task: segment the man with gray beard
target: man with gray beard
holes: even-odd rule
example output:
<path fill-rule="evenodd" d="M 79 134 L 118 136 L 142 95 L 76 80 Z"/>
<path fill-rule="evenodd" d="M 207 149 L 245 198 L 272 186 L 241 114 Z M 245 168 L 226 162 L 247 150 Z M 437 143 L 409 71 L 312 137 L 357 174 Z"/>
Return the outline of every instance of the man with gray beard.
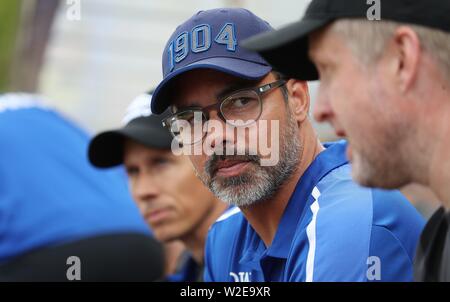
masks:
<path fill-rule="evenodd" d="M 295 171 L 299 164 L 300 155 L 302 152 L 302 146 L 296 133 L 296 122 L 289 110 L 287 110 L 288 121 L 284 130 L 285 134 L 280 138 L 292 138 L 289 144 L 285 141 L 281 144 L 280 159 L 276 165 L 272 166 L 267 166 L 261 165 L 260 157 L 256 155 L 249 155 L 247 150 L 247 155 L 235 156 L 218 155 L 214 152 L 205 165 L 206 178 L 203 174 L 197 174 L 206 186 L 221 200 L 231 205 L 236 205 L 242 207 L 249 206 L 256 202 L 261 202 L 271 197 L 282 187 L 284 183 Z M 230 160 L 231 158 L 236 161 L 248 161 L 253 163 L 259 168 L 252 173 L 242 173 L 235 176 L 224 178 L 214 176 L 217 169 L 217 164 L 221 161 Z"/>
<path fill-rule="evenodd" d="M 270 25 L 247 10 L 226 8 L 199 12 L 177 28 L 167 43 L 163 56 L 163 80 L 155 90 L 152 101 L 152 112 L 160 114 L 169 106 L 173 114 L 163 121 L 174 137 L 173 145 L 188 155 L 198 176 L 219 199 L 236 207 L 225 212 L 209 230 L 205 255 L 204 281 L 412 281 L 412 258 L 423 223 L 422 218 L 399 192 L 362 188 L 351 180 L 350 167 L 345 155 L 346 141 L 323 145 L 320 143 L 309 119 L 310 102 L 307 83 L 294 79 L 287 79 L 275 71 L 257 54 L 240 47 L 240 41 L 253 35 L 272 30 Z M 270 152 L 264 149 L 266 140 L 270 142 Z M 391 211 L 393 203 L 399 210 Z"/>

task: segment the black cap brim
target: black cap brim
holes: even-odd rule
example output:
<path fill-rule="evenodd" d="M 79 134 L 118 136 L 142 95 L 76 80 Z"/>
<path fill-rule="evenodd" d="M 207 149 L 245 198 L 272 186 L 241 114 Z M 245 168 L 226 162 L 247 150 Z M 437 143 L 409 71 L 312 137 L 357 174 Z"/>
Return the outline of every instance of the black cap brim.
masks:
<path fill-rule="evenodd" d="M 170 136 L 158 130 L 158 131 L 145 126 L 130 124 L 121 129 L 103 132 L 95 136 L 91 141 L 88 150 L 88 156 L 91 163 L 96 167 L 105 168 L 116 166 L 123 163 L 124 155 L 124 144 L 126 139 L 130 139 L 146 146 L 145 147 L 166 150 L 170 150 L 172 140 Z"/>
<path fill-rule="evenodd" d="M 312 33 L 322 28 L 331 22 L 331 19 L 304 19 L 277 30 L 257 35 L 248 39 L 243 42 L 243 46 L 248 49 L 259 53 L 275 70 L 280 72 L 286 76 L 306 81 L 318 80 L 319 76 L 316 68 L 313 63 L 309 58 L 308 51 L 308 36 Z"/>

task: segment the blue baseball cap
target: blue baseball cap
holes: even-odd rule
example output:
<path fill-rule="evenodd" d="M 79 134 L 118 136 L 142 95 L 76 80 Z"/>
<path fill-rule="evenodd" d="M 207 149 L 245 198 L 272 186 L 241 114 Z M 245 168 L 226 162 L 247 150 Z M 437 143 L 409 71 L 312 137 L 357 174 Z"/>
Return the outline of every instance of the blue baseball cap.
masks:
<path fill-rule="evenodd" d="M 241 78 L 251 80 L 259 80 L 269 73 L 273 68 L 257 53 L 241 47 L 240 42 L 245 39 L 260 33 L 274 30 L 269 23 L 258 17 L 248 10 L 240 8 L 221 8 L 198 12 L 184 23 L 177 27 L 165 47 L 162 59 L 163 79 L 154 92 L 151 105 L 152 112 L 158 114 L 164 112 L 169 106 L 169 94 L 171 84 L 176 77 L 188 71 L 199 69 L 211 69 L 226 73 Z"/>

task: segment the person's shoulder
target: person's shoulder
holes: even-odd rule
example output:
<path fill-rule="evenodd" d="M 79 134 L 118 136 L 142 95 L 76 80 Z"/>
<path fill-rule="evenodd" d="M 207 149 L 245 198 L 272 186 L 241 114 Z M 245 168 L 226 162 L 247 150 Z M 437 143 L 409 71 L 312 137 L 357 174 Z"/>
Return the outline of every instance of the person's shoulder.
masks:
<path fill-rule="evenodd" d="M 371 256 L 378 255 L 395 269 L 410 264 L 410 256 L 418 237 L 418 232 L 421 228 L 422 224 L 420 216 L 399 191 L 386 191 L 363 187 L 352 180 L 351 173 L 351 165 L 345 164 L 331 171 L 318 182 L 313 191 L 313 197 L 314 211 L 311 203 L 311 210 L 307 210 L 296 236 L 296 240 L 292 251 L 293 261 L 289 273 L 291 280 L 300 281 L 305 280 L 308 259 L 311 264 L 308 268 L 315 273 L 311 280 L 330 281 L 366 281 L 367 266 Z M 410 276 L 409 271 L 403 275 L 395 271 L 386 274 L 387 280 L 409 280 Z M 385 255 L 379 247 L 388 241 L 393 255 L 401 256 L 399 261 Z M 305 245 L 314 251 L 313 259 L 305 250 Z"/>
<path fill-rule="evenodd" d="M 424 225 L 424 219 L 403 194 L 397 190 L 393 190 L 371 189 L 374 206 L 374 224 L 392 229 L 393 229 L 400 225 L 415 225 L 419 224 L 422 228 Z"/>
<path fill-rule="evenodd" d="M 239 253 L 238 249 L 242 248 L 242 243 L 246 237 L 247 225 L 248 224 L 243 214 L 238 207 L 233 206 L 224 212 L 209 229 L 207 237 L 207 250 L 210 252 L 214 250 L 213 254 L 220 254 L 222 258 L 228 256 L 232 257 L 231 254 Z M 234 251 L 231 251 L 230 247 L 234 247 Z"/>
<path fill-rule="evenodd" d="M 232 206 L 225 211 L 211 226 L 210 228 L 208 237 L 217 236 L 222 239 L 223 238 L 231 239 L 231 238 L 236 236 L 242 225 L 245 219 L 241 211 L 238 207 Z"/>
<path fill-rule="evenodd" d="M 372 201 L 369 190 L 361 187 L 352 180 L 349 165 L 345 164 L 327 173 L 316 185 L 312 191 L 312 197 L 306 208 L 302 220 L 298 226 L 290 254 L 286 272 L 287 280 L 292 281 L 364 281 L 372 221 Z"/>
<path fill-rule="evenodd" d="M 413 259 L 418 241 L 425 224 L 425 220 L 400 191 L 394 190 L 390 190 L 372 189 L 373 203 L 373 227 L 372 236 L 374 242 L 377 234 L 385 238 L 389 238 L 407 252 L 408 256 Z M 383 249 L 383 245 L 378 245 L 373 244 L 371 249 Z"/>
<path fill-rule="evenodd" d="M 316 193 L 319 197 L 318 199 L 320 208 L 324 210 L 328 208 L 345 208 L 347 215 L 351 215 L 356 211 L 372 211 L 372 197 L 371 189 L 365 188 L 359 185 L 352 180 L 351 173 L 351 168 L 350 164 L 345 164 L 331 171 L 320 180 L 315 187 Z"/>
<path fill-rule="evenodd" d="M 231 207 L 224 212 L 210 228 L 207 236 L 205 252 L 205 262 L 204 281 L 225 281 L 229 279 L 229 272 L 233 270 L 241 255 L 242 249 L 243 248 L 242 243 L 245 241 L 246 221 L 242 213 L 238 207 Z"/>
<path fill-rule="evenodd" d="M 387 190 L 363 187 L 352 180 L 351 173 L 351 165 L 347 164 L 333 170 L 329 173 L 318 183 L 316 187 L 320 195 L 319 204 L 323 214 L 329 209 L 331 215 L 345 225 L 351 222 L 352 217 L 364 217 L 370 220 L 371 225 L 379 227 L 385 227 L 396 232 L 399 228 L 404 229 L 410 227 L 421 230 L 424 224 L 423 218 L 413 206 L 399 190 Z M 336 215 L 336 211 L 342 214 L 343 215 Z"/>

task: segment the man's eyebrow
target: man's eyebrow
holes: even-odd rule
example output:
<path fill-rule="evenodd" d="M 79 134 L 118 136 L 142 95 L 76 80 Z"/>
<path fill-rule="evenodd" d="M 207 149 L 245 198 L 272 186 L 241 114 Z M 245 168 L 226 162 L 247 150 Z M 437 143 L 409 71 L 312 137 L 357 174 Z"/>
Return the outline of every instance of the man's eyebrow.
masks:
<path fill-rule="evenodd" d="M 226 87 L 217 93 L 216 96 L 217 100 L 223 99 L 225 97 L 235 91 L 248 88 L 252 88 L 255 84 L 255 81 L 251 81 L 245 80 L 244 81 L 240 81 L 236 82 L 231 85 Z"/>
<path fill-rule="evenodd" d="M 188 109 L 197 108 L 201 108 L 201 106 L 196 102 L 195 102 L 190 105 L 186 106 L 174 106 L 174 113 L 180 112 Z"/>
<path fill-rule="evenodd" d="M 240 81 L 234 82 L 234 83 L 226 87 L 217 93 L 216 94 L 216 99 L 217 101 L 221 100 L 225 97 L 234 92 L 241 89 L 252 88 L 255 84 L 257 81 L 242 80 Z M 175 106 L 176 111 L 174 112 L 179 112 L 187 109 L 196 108 L 202 108 L 202 107 L 198 102 L 194 101 L 194 102 L 187 106 Z"/>

